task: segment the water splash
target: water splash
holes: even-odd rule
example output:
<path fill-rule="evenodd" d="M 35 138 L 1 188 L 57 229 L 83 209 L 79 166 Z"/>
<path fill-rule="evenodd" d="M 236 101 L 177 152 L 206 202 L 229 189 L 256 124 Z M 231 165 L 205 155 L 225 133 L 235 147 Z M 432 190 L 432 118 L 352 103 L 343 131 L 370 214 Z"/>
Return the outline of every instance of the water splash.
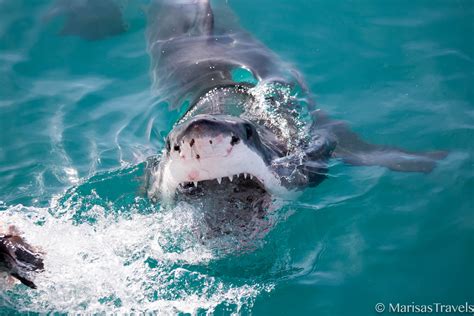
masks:
<path fill-rule="evenodd" d="M 39 290 L 32 291 L 21 285 L 5 288 L 0 297 L 1 305 L 14 308 L 20 311 L 49 312 L 81 312 L 85 313 L 116 312 L 198 313 L 204 311 L 209 313 L 221 307 L 234 313 L 251 307 L 255 299 L 260 293 L 273 290 L 273 282 L 263 282 L 240 275 L 226 275 L 218 267 L 223 261 L 225 266 L 234 265 L 240 261 L 241 252 L 234 257 L 215 250 L 216 242 L 200 241 L 198 231 L 204 229 L 201 211 L 185 203 L 168 210 L 150 204 L 144 199 L 136 197 L 128 204 L 126 213 L 119 212 L 124 206 L 123 199 L 118 203 L 109 202 L 97 184 L 87 195 L 84 187 L 107 180 L 108 174 L 95 179 L 89 179 L 79 186 L 54 199 L 49 207 L 1 206 L 5 210 L 0 213 L 0 222 L 4 225 L 14 225 L 22 231 L 25 239 L 45 252 L 45 271 L 37 276 L 35 280 Z M 115 174 L 113 178 L 116 182 L 119 175 Z"/>
<path fill-rule="evenodd" d="M 146 311 L 195 313 L 201 309 L 211 311 L 221 304 L 232 306 L 237 310 L 248 304 L 262 291 L 269 291 L 273 286 L 269 284 L 247 284 L 240 282 L 233 283 L 203 272 L 196 271 L 183 265 L 205 264 L 214 258 L 212 252 L 203 245 L 194 242 L 189 238 L 189 229 L 193 221 L 189 212 L 182 217 L 175 217 L 176 213 L 147 215 L 136 214 L 127 219 L 116 220 L 111 218 L 104 217 L 93 225 L 89 223 L 74 225 L 69 221 L 52 217 L 46 208 L 30 208 L 15 206 L 2 213 L 2 222 L 17 225 L 24 233 L 25 238 L 32 244 L 40 245 L 45 254 L 45 272 L 38 275 L 35 281 L 39 286 L 38 291 L 30 291 L 22 286 L 18 285 L 3 292 L 3 300 L 20 310 L 43 312 L 56 311 L 63 312 L 80 311 L 89 313 L 102 312 Z M 95 207 L 93 212 L 102 213 L 101 207 Z"/>

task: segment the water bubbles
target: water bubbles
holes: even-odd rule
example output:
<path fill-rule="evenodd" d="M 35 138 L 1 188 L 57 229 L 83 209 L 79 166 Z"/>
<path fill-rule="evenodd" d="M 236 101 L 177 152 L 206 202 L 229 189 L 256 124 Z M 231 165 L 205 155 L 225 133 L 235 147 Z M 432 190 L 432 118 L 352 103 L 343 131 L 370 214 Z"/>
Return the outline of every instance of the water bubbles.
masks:
<path fill-rule="evenodd" d="M 304 139 L 306 132 L 305 116 L 307 111 L 304 104 L 298 98 L 298 91 L 293 91 L 290 85 L 263 81 L 250 89 L 250 93 L 253 97 L 255 101 L 248 105 L 246 109 L 245 117 L 251 120 L 257 121 L 272 131 L 279 139 L 283 143 L 288 144 L 288 149 L 292 151 L 296 150 L 301 141 Z"/>

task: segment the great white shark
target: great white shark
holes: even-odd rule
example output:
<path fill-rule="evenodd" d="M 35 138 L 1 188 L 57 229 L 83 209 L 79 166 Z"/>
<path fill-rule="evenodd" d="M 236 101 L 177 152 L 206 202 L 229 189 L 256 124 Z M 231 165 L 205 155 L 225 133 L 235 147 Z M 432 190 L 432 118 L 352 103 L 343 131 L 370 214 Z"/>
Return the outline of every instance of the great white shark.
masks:
<path fill-rule="evenodd" d="M 233 200 L 236 189 L 247 192 L 246 198 L 252 202 L 263 194 L 288 196 L 308 186 L 315 186 L 326 178 L 330 159 L 338 159 L 350 165 L 381 166 L 397 171 L 429 173 L 436 165 L 436 161 L 447 155 L 443 151 L 413 152 L 390 146 L 370 144 L 353 132 L 345 122 L 333 120 L 323 111 L 317 108 L 300 74 L 239 26 L 235 17 L 226 5 L 212 4 L 206 0 L 194 1 L 190 0 L 170 1 L 153 1 L 149 9 L 147 38 L 155 90 L 166 97 L 172 108 L 185 108 L 186 112 L 173 127 L 168 136 L 162 154 L 150 164 L 148 176 L 148 196 L 155 200 L 171 201 L 186 195 L 213 194 L 220 186 L 233 187 L 212 198 Z M 248 191 L 250 186 L 254 193 Z"/>
<path fill-rule="evenodd" d="M 349 165 L 362 166 L 381 166 L 395 171 L 429 173 L 435 168 L 437 161 L 448 154 L 444 151 L 414 152 L 387 145 L 371 144 L 353 132 L 345 122 L 331 119 L 327 113 L 317 107 L 300 74 L 247 32 L 241 28 L 227 4 L 211 3 L 207 0 L 153 0 L 147 9 L 148 26 L 146 34 L 154 91 L 165 99 L 172 109 L 179 109 L 183 114 L 168 134 L 161 155 L 148 159 L 145 183 L 148 197 L 153 201 L 161 201 L 165 204 L 183 200 L 204 205 L 212 211 L 207 219 L 212 232 L 222 232 L 220 224 L 235 215 L 240 226 L 264 215 L 274 196 L 290 197 L 309 186 L 315 186 L 326 179 L 331 160 L 337 159 Z M 79 36 L 86 40 L 97 40 L 127 31 L 121 11 L 114 0 L 91 0 L 73 1 L 59 0 L 47 16 L 48 19 L 58 15 L 65 17 L 64 29 L 59 34 Z M 18 234 L 8 233 L 0 236 L 0 266 L 27 286 L 36 287 L 30 278 L 32 272 L 43 270 L 42 254 L 35 252 Z M 219 213 L 225 214 L 222 220 L 214 220 Z"/>

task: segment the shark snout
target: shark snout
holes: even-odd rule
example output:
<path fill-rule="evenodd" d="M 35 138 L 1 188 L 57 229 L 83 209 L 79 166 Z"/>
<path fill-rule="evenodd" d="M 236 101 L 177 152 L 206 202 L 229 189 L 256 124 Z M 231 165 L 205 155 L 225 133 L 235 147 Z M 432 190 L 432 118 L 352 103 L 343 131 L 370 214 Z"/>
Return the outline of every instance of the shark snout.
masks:
<path fill-rule="evenodd" d="M 235 142 L 231 141 L 238 138 L 235 136 L 230 136 L 223 133 L 221 134 L 217 134 L 213 136 L 205 136 L 191 135 L 184 137 L 179 146 L 174 146 L 173 150 L 178 154 L 181 159 L 185 159 L 200 160 L 215 157 L 224 157 L 231 153 Z"/>
<path fill-rule="evenodd" d="M 243 137 L 241 127 L 239 126 L 240 122 L 226 120 L 207 115 L 203 117 L 198 117 L 190 121 L 185 123 L 181 126 L 174 139 L 170 138 L 169 149 L 172 156 L 187 160 L 201 160 L 209 158 L 224 157 L 228 156 L 232 151 L 234 147 L 240 143 Z"/>

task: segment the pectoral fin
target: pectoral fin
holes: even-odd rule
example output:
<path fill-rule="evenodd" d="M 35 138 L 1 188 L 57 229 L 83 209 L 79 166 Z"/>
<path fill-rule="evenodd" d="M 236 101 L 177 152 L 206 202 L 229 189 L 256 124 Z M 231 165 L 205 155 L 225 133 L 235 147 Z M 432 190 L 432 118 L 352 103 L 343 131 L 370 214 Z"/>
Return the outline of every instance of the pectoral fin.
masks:
<path fill-rule="evenodd" d="M 437 161 L 447 156 L 447 152 L 440 151 L 421 153 L 415 153 L 404 151 L 394 148 L 389 148 L 381 146 L 379 149 L 368 151 L 356 151 L 350 152 L 342 150 L 335 151 L 335 157 L 340 158 L 346 163 L 354 165 L 363 165 L 367 166 L 374 165 L 383 166 L 395 171 L 410 172 L 416 172 L 429 173 L 436 167 Z"/>
<path fill-rule="evenodd" d="M 381 145 L 372 144 L 365 141 L 349 128 L 346 123 L 339 121 L 332 121 L 323 113 L 319 113 L 315 116 L 318 129 L 322 129 L 333 135 L 337 144 L 333 154 L 333 158 L 338 158 L 348 164 L 360 166 L 372 166 L 374 165 L 386 167 L 394 171 L 430 173 L 436 167 L 437 161 L 446 157 L 448 153 L 445 151 L 419 152 L 413 152 L 394 147 Z"/>

